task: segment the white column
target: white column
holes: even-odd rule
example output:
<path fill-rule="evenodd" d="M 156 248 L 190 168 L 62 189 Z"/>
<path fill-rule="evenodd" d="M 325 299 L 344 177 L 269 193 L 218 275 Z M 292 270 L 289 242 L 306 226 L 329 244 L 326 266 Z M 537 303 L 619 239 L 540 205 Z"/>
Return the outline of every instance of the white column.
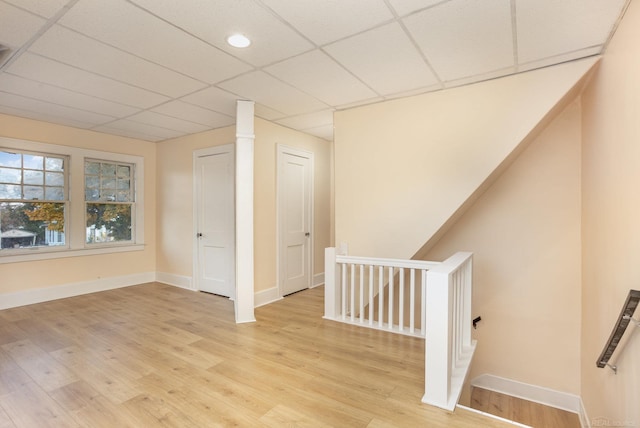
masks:
<path fill-rule="evenodd" d="M 253 227 L 254 211 L 253 203 L 254 199 L 254 142 L 255 138 L 254 131 L 254 102 L 238 100 L 237 104 L 236 127 L 236 286 L 235 315 L 236 323 L 255 322 L 254 309 L 254 231 Z"/>

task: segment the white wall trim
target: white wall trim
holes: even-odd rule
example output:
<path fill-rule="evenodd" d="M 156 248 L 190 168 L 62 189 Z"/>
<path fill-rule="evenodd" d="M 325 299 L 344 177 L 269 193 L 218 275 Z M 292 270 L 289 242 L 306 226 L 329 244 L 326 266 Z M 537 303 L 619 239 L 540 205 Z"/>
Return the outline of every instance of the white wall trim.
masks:
<path fill-rule="evenodd" d="M 463 409 L 470 412 L 480 414 L 486 417 L 513 425 L 517 427 L 526 428 L 532 428 L 528 425 L 526 425 L 510 420 L 485 412 L 459 404 L 455 407 Z"/>
<path fill-rule="evenodd" d="M 471 386 L 485 389 L 505 394 L 530 401 L 578 414 L 583 425 L 586 418 L 584 411 L 584 407 L 580 396 L 547 388 L 520 382 L 488 374 L 483 374 L 470 381 Z"/>
<path fill-rule="evenodd" d="M 581 406 L 581 410 L 579 414 L 580 421 L 582 428 L 591 428 L 591 419 L 589 419 L 587 413 L 584 403 L 581 398 L 580 402 Z"/>
<path fill-rule="evenodd" d="M 0 310 L 27 305 L 98 292 L 131 286 L 155 281 L 156 277 L 156 272 L 145 272 L 131 275 L 96 279 L 98 280 L 86 281 L 45 288 L 32 289 L 10 293 L 0 294 Z"/>
<path fill-rule="evenodd" d="M 180 275 L 173 274 L 162 272 L 156 272 L 156 281 L 165 284 L 189 290 L 193 291 L 197 291 L 194 286 L 194 284 L 191 277 Z"/>
<path fill-rule="evenodd" d="M 255 292 L 254 297 L 254 301 L 255 307 L 263 306 L 283 299 L 280 295 L 278 287 L 275 286 L 268 289 L 257 292 Z"/>
<path fill-rule="evenodd" d="M 323 271 L 322 273 L 314 274 L 312 282 L 312 287 L 310 288 L 315 288 L 315 287 L 325 284 L 324 273 Z"/>

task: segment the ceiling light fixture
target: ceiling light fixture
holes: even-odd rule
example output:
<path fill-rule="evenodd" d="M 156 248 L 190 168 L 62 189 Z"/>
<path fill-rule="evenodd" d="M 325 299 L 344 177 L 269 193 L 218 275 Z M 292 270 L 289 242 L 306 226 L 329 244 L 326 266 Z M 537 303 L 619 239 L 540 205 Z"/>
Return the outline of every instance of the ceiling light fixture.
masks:
<path fill-rule="evenodd" d="M 227 43 L 232 46 L 238 48 L 244 48 L 248 47 L 251 43 L 250 39 L 245 36 L 241 34 L 236 34 L 229 36 L 227 39 Z"/>

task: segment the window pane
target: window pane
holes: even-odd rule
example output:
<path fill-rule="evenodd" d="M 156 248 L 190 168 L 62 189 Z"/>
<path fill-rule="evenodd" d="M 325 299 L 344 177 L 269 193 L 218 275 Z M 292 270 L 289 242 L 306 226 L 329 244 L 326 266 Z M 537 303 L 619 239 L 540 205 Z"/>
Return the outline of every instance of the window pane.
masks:
<path fill-rule="evenodd" d="M 116 174 L 116 164 L 102 163 L 100 173 L 105 176 L 115 176 Z"/>
<path fill-rule="evenodd" d="M 46 184 L 49 186 L 63 186 L 64 184 L 64 175 L 63 173 L 53 172 L 47 172 L 46 175 Z"/>
<path fill-rule="evenodd" d="M 123 165 L 119 165 L 117 169 L 117 175 L 120 177 L 129 177 L 131 168 L 128 166 Z"/>
<path fill-rule="evenodd" d="M 11 153 L 3 151 L 0 151 L 0 166 L 9 167 L 21 168 L 22 165 L 21 154 L 15 153 Z"/>
<path fill-rule="evenodd" d="M 19 185 L 0 184 L 0 199 L 22 199 L 22 193 L 21 186 Z"/>
<path fill-rule="evenodd" d="M 117 188 L 120 190 L 129 190 L 130 188 L 130 181 L 127 179 L 119 179 L 117 184 Z"/>
<path fill-rule="evenodd" d="M 44 169 L 43 166 L 44 157 L 42 156 L 35 155 L 23 154 L 23 168 L 42 170 Z"/>
<path fill-rule="evenodd" d="M 45 166 L 46 170 L 51 171 L 63 171 L 64 169 L 64 163 L 63 159 L 60 158 L 46 157 L 45 162 Z"/>
<path fill-rule="evenodd" d="M 26 170 L 24 170 L 24 184 L 39 185 L 43 185 L 44 175 L 42 171 Z"/>
<path fill-rule="evenodd" d="M 130 197 L 130 192 L 128 191 L 118 191 L 117 194 L 117 202 L 131 202 Z"/>
<path fill-rule="evenodd" d="M 116 194 L 115 190 L 105 190 L 103 189 L 100 193 L 100 200 L 105 201 L 112 202 L 116 201 Z"/>
<path fill-rule="evenodd" d="M 4 168 L 0 168 L 0 182 L 4 183 L 21 184 L 21 170 L 19 169 Z"/>
<path fill-rule="evenodd" d="M 27 200 L 40 200 L 44 199 L 44 188 L 40 186 L 24 186 L 24 199 Z"/>
<path fill-rule="evenodd" d="M 106 204 L 86 203 L 86 215 L 87 219 L 86 228 L 86 243 L 100 243 L 126 241 L 131 241 L 131 231 L 132 227 L 131 218 L 132 209 L 130 204 Z"/>
<path fill-rule="evenodd" d="M 15 203 L 1 202 L 0 207 L 0 249 L 24 248 L 44 246 L 65 245 L 64 220 L 64 203 Z"/>
<path fill-rule="evenodd" d="M 102 177 L 101 182 L 101 187 L 104 189 L 115 189 L 116 187 L 116 179 L 112 177 Z"/>
<path fill-rule="evenodd" d="M 99 175 L 100 171 L 100 163 L 96 162 L 86 161 L 85 164 L 85 174 L 95 175 Z"/>
<path fill-rule="evenodd" d="M 100 193 L 99 189 L 95 188 L 93 189 L 85 189 L 85 200 L 88 201 L 98 201 L 100 197 Z"/>
<path fill-rule="evenodd" d="M 99 189 L 100 180 L 99 177 L 93 176 L 85 176 L 85 186 L 86 188 Z"/>
<path fill-rule="evenodd" d="M 47 200 L 58 201 L 62 201 L 65 199 L 64 196 L 64 188 L 62 187 L 51 187 L 47 186 L 49 187 L 45 187 L 45 199 Z"/>

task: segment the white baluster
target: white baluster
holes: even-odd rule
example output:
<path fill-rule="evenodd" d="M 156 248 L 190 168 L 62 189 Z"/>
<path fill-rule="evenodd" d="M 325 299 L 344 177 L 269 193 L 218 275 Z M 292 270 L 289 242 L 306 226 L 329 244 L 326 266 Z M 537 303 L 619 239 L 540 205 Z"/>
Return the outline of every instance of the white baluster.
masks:
<path fill-rule="evenodd" d="M 388 270 L 389 272 L 389 280 L 388 284 L 389 290 L 389 298 L 388 319 L 388 328 L 391 330 L 393 327 L 393 317 L 394 291 L 394 268 L 390 266 Z"/>
<path fill-rule="evenodd" d="M 384 305 L 384 299 L 385 301 L 384 292 L 384 267 L 379 265 L 378 270 L 378 289 L 379 287 L 378 294 L 378 327 L 383 329 L 383 323 L 384 315 L 383 317 Z"/>
<path fill-rule="evenodd" d="M 361 264 L 359 267 L 359 273 L 360 277 L 359 282 L 359 317 L 361 324 L 364 320 L 364 265 Z"/>
<path fill-rule="evenodd" d="M 415 331 L 415 277 L 416 271 L 412 268 L 410 271 L 410 323 L 409 330 L 412 335 Z"/>
<path fill-rule="evenodd" d="M 404 308 L 405 304 L 404 299 L 405 275 L 405 269 L 400 267 L 399 272 L 399 319 L 398 328 L 401 333 L 404 329 Z"/>
<path fill-rule="evenodd" d="M 368 315 L 369 321 L 369 325 L 373 325 L 373 321 L 374 317 L 373 315 L 374 289 L 374 269 L 373 265 L 369 265 L 369 311 Z"/>

